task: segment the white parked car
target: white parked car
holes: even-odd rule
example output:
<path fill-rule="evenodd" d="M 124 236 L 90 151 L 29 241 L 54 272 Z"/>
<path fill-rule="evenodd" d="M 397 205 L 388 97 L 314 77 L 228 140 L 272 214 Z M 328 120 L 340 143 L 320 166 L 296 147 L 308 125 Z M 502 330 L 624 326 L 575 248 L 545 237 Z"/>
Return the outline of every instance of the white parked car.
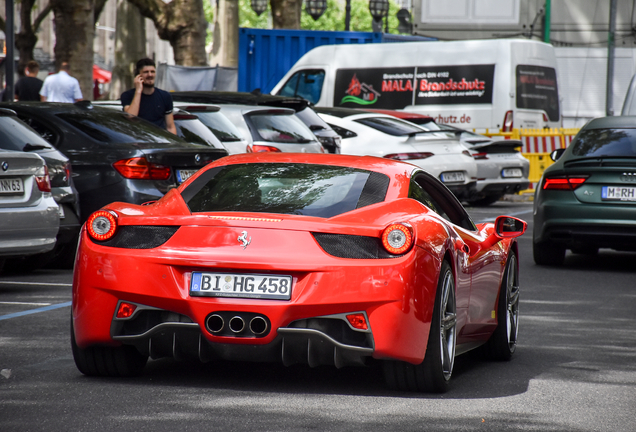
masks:
<path fill-rule="evenodd" d="M 327 153 L 314 134 L 301 120 L 297 118 L 293 109 L 269 107 L 264 106 L 225 104 L 220 106 L 220 112 L 234 124 L 248 141 L 248 152 L 290 152 L 313 153 Z M 231 147 L 226 142 L 225 146 L 230 154 L 245 153 L 245 149 Z"/>
<path fill-rule="evenodd" d="M 338 133 L 342 136 L 341 150 L 342 154 L 357 155 L 369 155 L 406 161 L 420 167 L 438 178 L 460 199 L 467 199 L 474 195 L 477 178 L 477 164 L 467 149 L 454 135 L 442 131 L 432 132 L 419 126 L 388 115 L 344 108 L 326 108 L 314 107 L 320 116 Z"/>

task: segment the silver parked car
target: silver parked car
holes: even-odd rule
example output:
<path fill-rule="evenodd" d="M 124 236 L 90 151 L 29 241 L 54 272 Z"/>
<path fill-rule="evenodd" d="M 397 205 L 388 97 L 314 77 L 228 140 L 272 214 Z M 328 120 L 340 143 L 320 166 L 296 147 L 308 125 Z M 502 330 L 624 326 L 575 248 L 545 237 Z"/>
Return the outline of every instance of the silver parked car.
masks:
<path fill-rule="evenodd" d="M 220 112 L 220 107 L 216 105 L 199 103 L 180 102 L 174 101 L 174 107 L 182 110 L 196 116 L 200 122 L 209 129 L 230 153 L 246 153 L 249 142 L 232 122 Z"/>
<path fill-rule="evenodd" d="M 60 224 L 59 209 L 57 204 L 51 193 L 51 184 L 46 165 L 43 159 L 37 154 L 8 151 L 0 151 L 0 261 L 3 266 L 5 258 L 15 258 L 48 252 L 54 248 Z"/>
<path fill-rule="evenodd" d="M 312 153 L 327 153 L 310 128 L 297 118 L 293 109 L 248 105 L 240 105 L 228 104 L 220 106 L 220 112 L 234 124 L 248 141 L 248 149 L 242 149 L 238 146 L 232 146 L 228 143 L 223 143 L 230 154 L 250 152 L 289 152 Z"/>
<path fill-rule="evenodd" d="M 79 233 L 81 227 L 80 218 L 78 193 L 74 185 L 70 161 L 67 157 L 45 140 L 35 131 L 19 119 L 14 111 L 8 109 L 0 108 L 0 151 L 4 150 L 37 154 L 45 160 L 51 183 L 51 192 L 59 207 L 60 226 L 54 251 L 44 254 L 39 254 L 13 261 L 9 264 L 14 271 L 29 271 L 46 265 L 50 262 L 58 268 L 72 268 L 74 261 Z"/>
<path fill-rule="evenodd" d="M 531 163 L 521 153 L 522 142 L 518 140 L 494 140 L 486 136 L 452 126 L 431 122 L 422 126 L 428 129 L 433 129 L 437 128 L 455 133 L 463 144 L 467 147 L 477 163 L 478 171 L 477 176 L 476 195 L 467 201 L 473 205 L 488 205 L 497 201 L 506 194 L 511 194 L 528 189 L 530 183 L 528 177 Z"/>

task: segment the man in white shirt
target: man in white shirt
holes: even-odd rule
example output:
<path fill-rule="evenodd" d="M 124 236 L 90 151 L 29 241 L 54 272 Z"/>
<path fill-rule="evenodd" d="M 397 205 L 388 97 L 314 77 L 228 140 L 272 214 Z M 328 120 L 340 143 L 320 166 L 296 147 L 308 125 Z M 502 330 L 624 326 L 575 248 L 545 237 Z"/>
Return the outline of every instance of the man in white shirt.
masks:
<path fill-rule="evenodd" d="M 56 74 L 50 75 L 45 79 L 40 92 L 40 99 L 44 102 L 62 102 L 71 103 L 83 100 L 81 91 L 78 80 L 72 77 L 68 73 L 69 69 L 69 65 L 67 62 L 63 62 L 60 67 L 60 71 Z"/>

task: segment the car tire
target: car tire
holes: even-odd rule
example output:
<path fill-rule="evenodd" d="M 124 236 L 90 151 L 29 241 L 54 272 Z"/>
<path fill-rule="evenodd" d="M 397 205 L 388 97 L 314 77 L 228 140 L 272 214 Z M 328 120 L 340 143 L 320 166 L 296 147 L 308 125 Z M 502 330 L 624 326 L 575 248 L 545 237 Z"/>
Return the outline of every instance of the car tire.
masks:
<path fill-rule="evenodd" d="M 533 242 L 533 256 L 534 260 L 537 265 L 554 266 L 558 266 L 562 265 L 565 257 L 565 246 L 549 242 Z"/>
<path fill-rule="evenodd" d="M 496 328 L 487 343 L 483 347 L 483 351 L 490 360 L 504 361 L 510 360 L 516 349 L 518 332 L 519 312 L 519 274 L 517 257 L 514 252 L 510 252 L 506 265 L 500 289 L 499 297 L 497 305 L 497 315 L 498 323 Z"/>
<path fill-rule="evenodd" d="M 423 362 L 417 365 L 401 361 L 384 361 L 384 371 L 385 381 L 389 387 L 396 390 L 435 393 L 442 393 L 447 391 L 454 364 L 456 337 L 456 306 L 454 277 L 450 265 L 444 260 L 440 273 L 426 352 Z"/>
<path fill-rule="evenodd" d="M 97 346 L 85 348 L 81 348 L 76 344 L 72 318 L 71 319 L 71 342 L 73 357 L 78 370 L 85 375 L 90 376 L 117 377 L 125 377 L 136 376 L 140 374 L 148 360 L 148 356 L 142 355 L 132 346 L 124 345 L 117 347 Z"/>

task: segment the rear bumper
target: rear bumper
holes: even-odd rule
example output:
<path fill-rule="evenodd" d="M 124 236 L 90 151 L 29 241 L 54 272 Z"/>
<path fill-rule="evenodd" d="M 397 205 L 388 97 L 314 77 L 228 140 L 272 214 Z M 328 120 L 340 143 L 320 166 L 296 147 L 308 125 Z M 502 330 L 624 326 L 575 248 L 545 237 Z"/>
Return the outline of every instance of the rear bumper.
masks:
<path fill-rule="evenodd" d="M 533 239 L 536 243 L 543 242 L 551 242 L 564 245 L 568 248 L 575 245 L 585 244 L 605 248 L 610 248 L 622 250 L 636 250 L 636 206 L 605 204 L 584 204 L 577 200 L 571 192 L 551 192 L 541 191 L 539 201 L 535 201 L 535 209 Z"/>
<path fill-rule="evenodd" d="M 378 259 L 344 259 L 327 255 L 317 244 L 294 251 L 292 255 L 272 252 L 266 257 L 236 248 L 236 257 L 222 250 L 177 248 L 179 232 L 163 245 L 154 249 L 136 250 L 102 246 L 89 241 L 82 231 L 73 281 L 73 314 L 76 340 L 79 346 L 133 344 L 141 351 L 157 357 L 169 355 L 178 357 L 184 353 L 204 359 L 267 360 L 315 364 L 359 364 L 366 357 L 397 359 L 417 363 L 422 361 L 426 349 L 439 268 L 438 260 L 418 246 L 400 258 Z M 290 301 L 189 296 L 190 272 L 207 270 L 219 272 L 292 275 L 293 284 Z M 225 323 L 235 316 L 241 316 L 247 324 L 255 314 L 264 317 L 268 330 L 259 336 L 243 331 L 232 333 L 215 329 L 209 322 L 210 316 L 219 315 Z M 141 305 L 149 317 L 127 326 L 115 317 L 120 300 Z M 352 313 L 365 313 L 369 327 L 368 332 L 353 329 L 344 316 Z M 292 243 L 299 243 L 291 230 L 285 236 Z"/>
<path fill-rule="evenodd" d="M 20 208 L 6 208 L 0 209 L 0 256 L 9 257 L 20 257 L 51 251 L 55 245 L 60 223 L 58 206 L 53 198 L 50 195 L 41 199 L 36 206 Z"/>
<path fill-rule="evenodd" d="M 494 179 L 478 180 L 476 184 L 476 193 L 482 196 L 501 195 L 514 193 L 528 189 L 530 183 L 527 178 L 521 178 L 519 179 Z"/>

